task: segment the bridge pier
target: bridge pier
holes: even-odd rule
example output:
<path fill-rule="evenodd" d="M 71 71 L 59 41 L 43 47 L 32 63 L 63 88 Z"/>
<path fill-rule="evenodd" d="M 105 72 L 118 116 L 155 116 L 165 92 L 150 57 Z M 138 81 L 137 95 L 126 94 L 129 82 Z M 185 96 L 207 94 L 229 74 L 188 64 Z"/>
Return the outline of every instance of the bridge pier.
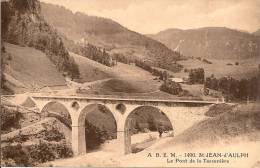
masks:
<path fill-rule="evenodd" d="M 85 133 L 85 127 L 81 126 L 72 126 L 72 149 L 73 153 L 75 156 L 83 154 L 86 154 L 87 151 L 86 150 Z"/>
<path fill-rule="evenodd" d="M 124 155 L 125 153 L 125 133 L 122 129 L 121 131 L 118 131 L 117 134 L 117 146 L 118 150 L 117 150 L 120 155 Z"/>
<path fill-rule="evenodd" d="M 80 154 L 79 147 L 79 131 L 78 126 L 72 125 L 72 137 L 71 139 L 72 149 L 74 156 L 76 156 Z"/>

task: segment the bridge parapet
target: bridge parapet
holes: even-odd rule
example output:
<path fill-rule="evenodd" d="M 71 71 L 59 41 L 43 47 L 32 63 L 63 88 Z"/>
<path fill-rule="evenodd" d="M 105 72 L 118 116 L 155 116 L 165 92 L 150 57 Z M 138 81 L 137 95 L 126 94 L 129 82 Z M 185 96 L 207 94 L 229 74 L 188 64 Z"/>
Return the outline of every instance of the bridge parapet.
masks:
<path fill-rule="evenodd" d="M 121 104 L 119 103 L 126 104 L 146 105 L 161 106 L 167 106 L 171 107 L 178 106 L 190 106 L 192 107 L 209 105 L 213 104 L 217 104 L 219 103 L 218 99 L 206 100 L 191 100 L 171 99 L 153 99 L 133 98 L 129 98 L 103 97 L 86 97 L 66 96 L 67 97 L 61 96 L 31 96 L 36 100 L 52 101 L 54 100 L 66 102 L 71 102 L 75 101 L 81 103 L 79 102 L 89 103 L 89 102 L 93 103 L 112 104 Z"/>

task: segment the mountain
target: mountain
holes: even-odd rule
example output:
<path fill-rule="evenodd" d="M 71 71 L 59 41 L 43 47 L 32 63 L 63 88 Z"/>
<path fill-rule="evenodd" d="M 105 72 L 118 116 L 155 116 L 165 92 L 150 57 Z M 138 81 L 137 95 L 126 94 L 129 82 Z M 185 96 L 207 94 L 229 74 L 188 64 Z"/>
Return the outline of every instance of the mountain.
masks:
<path fill-rule="evenodd" d="M 45 3 L 41 3 L 42 9 L 42 13 L 47 22 L 57 29 L 60 34 L 69 40 L 75 43 L 79 43 L 83 44 L 88 43 L 104 49 L 112 55 L 113 54 L 118 53 L 129 59 L 140 59 L 146 61 L 154 66 L 158 66 L 162 68 L 170 69 L 174 69 L 174 62 L 182 57 L 178 53 L 174 52 L 161 43 L 154 40 L 138 33 L 133 31 L 129 30 L 113 20 L 94 16 L 89 16 L 83 13 L 78 12 L 74 13 L 66 8 L 59 6 Z M 69 48 L 72 44 L 68 42 L 67 48 Z"/>
<path fill-rule="evenodd" d="M 204 27 L 206 28 L 192 29 L 187 30 L 175 29 L 169 29 L 158 33 L 154 35 L 147 35 L 150 37 L 161 42 L 173 50 L 180 51 L 183 55 L 196 57 L 200 57 L 220 59 L 241 59 L 255 57 L 260 57 L 260 41 L 258 37 L 249 33 L 222 27 Z"/>
<path fill-rule="evenodd" d="M 41 13 L 41 6 L 39 0 L 11 0 L 1 2 L 1 22 L 2 28 L 1 32 L 3 41 L 13 44 L 23 46 L 32 47 L 45 53 L 46 55 L 56 67 L 60 71 L 74 78 L 79 77 L 79 73 L 78 68 L 73 58 L 69 54 L 65 47 L 63 42 L 56 31 L 45 21 Z"/>
<path fill-rule="evenodd" d="M 253 35 L 260 36 L 260 29 L 257 30 L 257 31 L 253 33 Z"/>

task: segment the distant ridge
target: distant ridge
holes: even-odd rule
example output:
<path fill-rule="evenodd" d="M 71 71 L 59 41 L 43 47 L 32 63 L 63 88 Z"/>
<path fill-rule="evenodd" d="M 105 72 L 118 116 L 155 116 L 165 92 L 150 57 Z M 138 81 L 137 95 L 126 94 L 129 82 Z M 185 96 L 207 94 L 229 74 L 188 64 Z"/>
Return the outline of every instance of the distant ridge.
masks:
<path fill-rule="evenodd" d="M 183 41 L 179 47 L 179 51 L 183 54 L 187 56 L 202 57 L 220 59 L 243 59 L 255 57 L 260 57 L 260 41 L 258 37 L 252 34 L 243 31 L 235 30 L 223 27 L 203 27 L 205 28 L 191 29 L 186 30 L 176 29 L 169 29 L 165 30 L 153 35 L 147 35 L 150 37 L 161 42 L 173 50 L 179 45 L 180 41 Z"/>

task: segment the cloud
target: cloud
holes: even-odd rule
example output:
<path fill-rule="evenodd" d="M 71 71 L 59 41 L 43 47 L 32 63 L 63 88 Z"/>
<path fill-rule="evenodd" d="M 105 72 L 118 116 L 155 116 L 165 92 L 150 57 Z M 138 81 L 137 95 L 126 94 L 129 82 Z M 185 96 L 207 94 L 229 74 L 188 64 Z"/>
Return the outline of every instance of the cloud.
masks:
<path fill-rule="evenodd" d="M 110 18 L 116 21 L 130 29 L 142 33 L 155 33 L 168 28 L 174 28 L 189 29 L 193 28 L 214 26 L 227 27 L 238 29 L 242 29 L 250 32 L 254 31 L 260 27 L 260 0 L 108 0 L 65 0 L 43 0 L 43 1 L 62 5 L 74 11 L 80 11 L 89 15 L 93 15 Z"/>

